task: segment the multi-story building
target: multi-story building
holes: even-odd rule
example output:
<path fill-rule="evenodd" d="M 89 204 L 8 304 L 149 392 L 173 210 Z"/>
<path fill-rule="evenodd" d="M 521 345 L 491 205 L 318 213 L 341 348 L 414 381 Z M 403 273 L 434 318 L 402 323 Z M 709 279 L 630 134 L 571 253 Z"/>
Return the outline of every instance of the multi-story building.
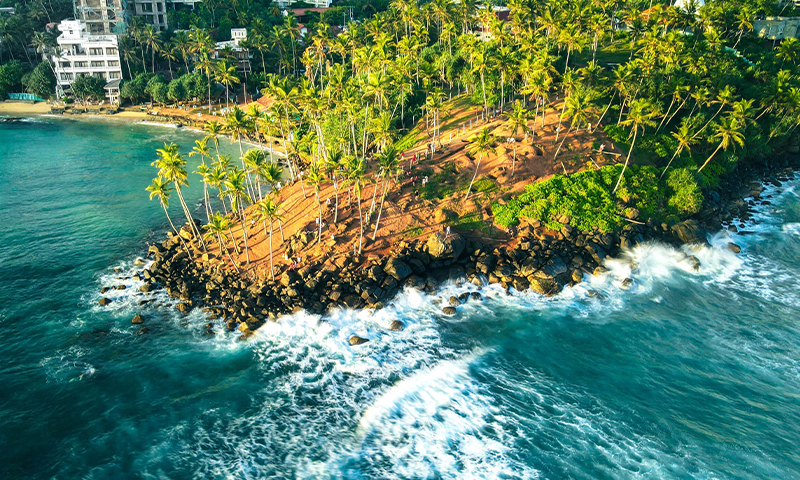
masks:
<path fill-rule="evenodd" d="M 59 94 L 72 84 L 77 76 L 90 75 L 105 79 L 109 83 L 120 80 L 122 76 L 122 71 L 116 35 L 97 35 L 86 32 L 86 25 L 80 20 L 64 20 L 58 26 L 61 35 L 57 39 L 59 55 L 54 55 L 52 59 L 57 79 Z M 113 105 L 118 101 L 118 90 L 107 89 L 107 96 Z"/>
<path fill-rule="evenodd" d="M 74 6 L 75 10 L 76 18 L 83 21 L 89 34 L 98 35 L 117 33 L 124 33 L 126 26 L 126 0 L 75 0 Z"/>
<path fill-rule="evenodd" d="M 167 0 L 129 0 L 132 12 L 135 16 L 142 17 L 146 24 L 150 24 L 160 30 L 164 30 L 168 27 L 167 12 Z"/>

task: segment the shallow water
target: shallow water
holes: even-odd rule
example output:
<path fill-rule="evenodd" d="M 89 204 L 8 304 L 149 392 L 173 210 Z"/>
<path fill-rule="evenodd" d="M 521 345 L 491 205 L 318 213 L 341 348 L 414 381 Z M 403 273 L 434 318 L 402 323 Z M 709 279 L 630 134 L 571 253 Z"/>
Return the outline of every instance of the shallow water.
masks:
<path fill-rule="evenodd" d="M 800 268 L 800 202 L 792 184 L 770 191 L 772 204 L 760 212 L 748 235 L 715 235 L 712 247 L 686 253 L 651 243 L 628 252 L 629 260 L 608 263 L 610 273 L 550 299 L 483 288 L 484 301 L 467 303 L 455 318 L 442 316 L 438 299 L 476 287 L 451 285 L 435 296 L 408 291 L 379 313 L 340 310 L 324 319 L 301 313 L 264 326 L 250 342 L 237 342 L 235 333 L 204 337 L 200 311 L 181 317 L 162 293 L 149 296 L 153 303 L 140 307 L 135 280 L 117 280 L 141 268 L 132 263 L 166 227 L 162 212 L 143 190 L 152 175 L 153 150 L 168 140 L 190 147 L 194 134 L 155 127 L 47 119 L 21 124 L 0 124 L 0 210 L 4 225 L 0 238 L 0 478 L 429 478 L 433 479 L 540 478 L 800 478 L 800 296 L 795 282 Z M 107 308 L 96 307 L 100 287 L 124 283 L 128 289 L 109 292 L 115 301 Z M 139 337 L 129 319 L 140 312 L 153 332 Z M 691 270 L 682 253 L 696 254 L 703 266 L 698 273 Z M 354 333 L 372 340 L 353 349 L 346 340 Z M 398 318 L 407 324 L 403 332 L 390 332 L 387 325 Z M 729 240 L 744 247 L 738 257 L 724 248 Z M 629 291 L 619 289 L 620 280 L 629 276 L 635 280 Z M 194 183 L 187 194 L 196 201 L 201 193 Z M 588 297 L 589 287 L 601 293 L 603 298 Z"/>

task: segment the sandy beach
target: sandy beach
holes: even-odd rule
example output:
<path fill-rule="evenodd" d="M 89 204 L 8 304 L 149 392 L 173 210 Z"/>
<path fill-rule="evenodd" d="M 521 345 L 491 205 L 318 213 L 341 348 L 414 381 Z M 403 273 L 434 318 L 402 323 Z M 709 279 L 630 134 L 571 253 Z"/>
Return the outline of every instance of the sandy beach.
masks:
<path fill-rule="evenodd" d="M 34 104 L 21 102 L 9 102 L 0 102 L 0 115 L 19 115 L 42 114 L 46 114 L 50 112 L 50 105 L 46 103 L 38 103 Z"/>

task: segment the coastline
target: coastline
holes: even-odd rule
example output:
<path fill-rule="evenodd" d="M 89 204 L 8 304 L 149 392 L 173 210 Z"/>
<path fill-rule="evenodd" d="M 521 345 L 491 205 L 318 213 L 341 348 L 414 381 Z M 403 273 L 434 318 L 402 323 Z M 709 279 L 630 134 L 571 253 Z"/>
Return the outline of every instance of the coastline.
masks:
<path fill-rule="evenodd" d="M 640 225 L 632 224 L 614 233 L 578 232 L 568 227 L 559 232 L 549 232 L 536 223 L 524 227 L 507 243 L 492 245 L 458 235 L 433 232 L 426 240 L 402 241 L 386 256 L 361 257 L 352 255 L 326 258 L 283 272 L 277 279 L 252 283 L 213 264 L 214 253 L 185 252 L 177 235 L 169 234 L 167 240 L 150 246 L 148 253 L 154 261 L 143 273 L 143 293 L 163 288 L 167 294 L 180 300 L 176 308 L 185 314 L 196 307 L 208 314 L 205 334 L 215 334 L 213 321 L 222 319 L 228 331 L 241 330 L 243 341 L 265 323 L 300 310 L 320 315 L 334 308 L 379 309 L 407 286 L 433 294 L 444 281 L 470 282 L 479 287 L 489 284 L 499 284 L 507 290 L 531 291 L 547 296 L 557 295 L 562 288 L 583 282 L 587 276 L 603 274 L 605 260 L 618 257 L 626 249 L 652 240 L 674 246 L 707 244 L 707 233 L 725 229 L 736 230 L 733 220 L 744 222 L 750 219 L 753 207 L 765 200 L 760 197 L 765 184 L 779 185 L 800 169 L 800 156 L 784 154 L 760 164 L 744 165 L 724 179 L 718 189 L 709 193 L 709 198 L 698 215 L 674 225 L 652 222 Z M 481 299 L 480 293 L 444 299 L 442 312 L 449 316 L 456 315 L 460 304 Z M 289 245 L 314 243 L 305 234 L 286 238 Z M 688 254 L 685 260 L 692 269 L 700 270 L 700 259 Z M 629 289 L 633 280 L 624 278 L 618 288 Z M 187 226 L 181 229 L 181 236 L 190 240 L 191 234 Z M 726 248 L 739 254 L 740 246 L 730 242 Z M 369 339 L 353 337 L 350 344 L 357 345 Z M 402 330 L 402 322 L 391 329 Z"/>

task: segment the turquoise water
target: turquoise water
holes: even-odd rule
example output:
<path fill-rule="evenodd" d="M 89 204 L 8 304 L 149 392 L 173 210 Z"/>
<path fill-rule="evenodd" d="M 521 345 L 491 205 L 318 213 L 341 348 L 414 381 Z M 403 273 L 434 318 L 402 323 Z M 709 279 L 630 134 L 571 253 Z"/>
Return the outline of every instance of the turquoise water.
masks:
<path fill-rule="evenodd" d="M 559 478 L 799 478 L 800 474 L 800 302 L 796 279 L 800 269 L 800 202 L 791 183 L 773 191 L 750 234 L 731 238 L 744 248 L 738 257 L 723 247 L 731 239 L 716 235 L 711 247 L 695 252 L 704 266 L 694 273 L 676 250 L 658 245 L 641 246 L 628 253 L 636 268 L 623 261 L 609 263 L 610 274 L 590 281 L 604 299 L 589 298 L 583 285 L 550 299 L 483 288 L 486 302 L 465 304 L 456 318 L 440 316 L 439 297 L 475 287 L 450 285 L 439 296 L 408 292 L 378 313 L 340 311 L 323 319 L 301 313 L 266 326 L 249 342 L 236 342 L 235 333 L 204 337 L 200 311 L 182 317 L 163 294 L 140 295 L 130 275 L 148 240 L 159 238 L 166 227 L 162 212 L 142 191 L 152 175 L 153 150 L 167 140 L 190 146 L 193 134 L 159 127 L 42 119 L 21 124 L 0 124 L 0 359 L 0 478 L 106 479 L 111 478 L 428 478 L 432 479 Z M 100 288 L 125 283 L 129 289 L 111 292 L 114 301 L 107 309 L 96 306 Z M 139 337 L 129 319 L 140 312 L 150 333 Z M 372 340 L 354 349 L 346 340 L 354 333 Z M 395 318 L 408 325 L 402 333 L 386 329 Z M 636 281 L 628 292 L 617 287 L 627 275 Z M 201 192 L 194 184 L 187 195 L 196 202 Z"/>

